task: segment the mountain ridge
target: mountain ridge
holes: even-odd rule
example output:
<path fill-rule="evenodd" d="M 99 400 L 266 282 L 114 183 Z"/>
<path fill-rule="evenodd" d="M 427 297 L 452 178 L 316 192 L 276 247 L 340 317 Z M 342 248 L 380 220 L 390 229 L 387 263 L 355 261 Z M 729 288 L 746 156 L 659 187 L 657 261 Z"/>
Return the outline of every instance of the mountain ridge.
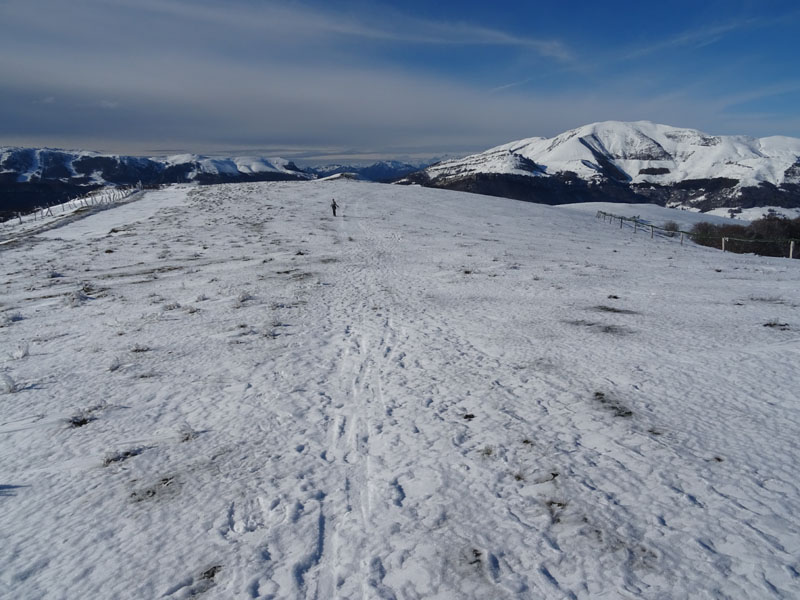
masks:
<path fill-rule="evenodd" d="M 550 138 L 532 137 L 509 142 L 463 158 L 440 162 L 409 176 L 405 182 L 553 204 L 610 199 L 628 202 L 654 202 L 664 205 L 679 205 L 706 210 L 727 206 L 748 207 L 763 203 L 791 207 L 800 206 L 800 139 L 781 136 L 758 138 L 746 136 L 715 136 L 693 129 L 675 127 L 644 121 L 631 122 L 605 121 L 581 126 Z"/>
<path fill-rule="evenodd" d="M 406 176 L 417 171 L 421 168 L 427 167 L 429 163 L 415 165 L 397 160 L 380 160 L 368 165 L 352 165 L 336 164 L 312 166 L 306 167 L 305 171 L 322 178 L 345 173 L 353 173 L 364 179 L 371 181 L 384 182 L 395 180 Z"/>
<path fill-rule="evenodd" d="M 219 157 L 188 153 L 159 156 L 141 156 L 108 154 L 84 150 L 69 150 L 54 148 L 28 148 L 12 146 L 0 147 L 0 220 L 9 218 L 18 212 L 27 212 L 37 207 L 58 203 L 105 185 L 122 186 L 141 184 L 148 186 L 172 183 L 193 182 L 204 184 L 267 181 L 300 181 L 326 177 L 337 174 L 354 173 L 364 180 L 387 182 L 399 179 L 424 167 L 429 163 L 411 164 L 394 160 L 378 161 L 368 165 L 334 165 L 298 167 L 294 162 L 283 158 L 248 154 L 226 157 Z"/>
<path fill-rule="evenodd" d="M 314 179 L 313 175 L 305 172 L 286 159 L 247 155 L 224 158 L 215 158 L 198 154 L 179 154 L 163 157 L 145 157 L 100 153 L 82 150 L 65 150 L 49 148 L 8 147 L 0 147 L 0 220 L 8 218 L 17 212 L 26 212 L 36 207 L 61 202 L 105 185 L 123 186 L 141 184 L 148 186 L 171 183 L 194 182 L 206 184 L 254 181 L 277 181 Z"/>

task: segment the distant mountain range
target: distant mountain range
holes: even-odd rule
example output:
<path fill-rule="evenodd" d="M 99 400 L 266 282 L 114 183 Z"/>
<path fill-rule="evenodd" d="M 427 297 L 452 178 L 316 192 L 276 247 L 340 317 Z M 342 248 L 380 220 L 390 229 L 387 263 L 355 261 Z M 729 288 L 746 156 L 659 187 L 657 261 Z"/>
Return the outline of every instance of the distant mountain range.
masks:
<path fill-rule="evenodd" d="M 721 207 L 744 208 L 769 206 L 800 208 L 800 139 L 787 137 L 712 136 L 699 131 L 651 123 L 605 121 L 573 129 L 552 138 L 529 138 L 509 143 L 467 157 L 439 162 L 425 168 L 398 161 L 381 161 L 368 166 L 332 165 L 300 168 L 286 159 L 249 156 L 218 158 L 189 154 L 160 158 L 108 155 L 82 151 L 0 147 L 0 219 L 81 195 L 103 185 L 151 185 L 181 182 L 208 184 L 253 181 L 299 181 L 344 174 L 366 180 L 424 185 L 550 204 L 597 201 L 659 204 L 665 206 L 681 206 L 706 211 Z"/>
<path fill-rule="evenodd" d="M 277 181 L 310 179 L 315 177 L 301 170 L 291 162 L 283 159 L 246 156 L 227 158 L 212 158 L 190 154 L 177 155 L 161 158 L 109 155 L 80 151 L 3 147 L 0 151 L 0 218 L 10 216 L 17 212 L 60 202 L 72 197 L 85 194 L 95 188 L 106 185 L 134 185 L 140 182 L 146 186 L 178 182 L 219 183 L 250 181 Z"/>
<path fill-rule="evenodd" d="M 420 164 L 414 165 L 398 161 L 379 161 L 367 166 L 357 166 L 336 164 L 330 165 L 304 168 L 306 172 L 311 173 L 321 178 L 339 174 L 350 173 L 356 174 L 361 179 L 379 182 L 391 182 L 418 171 L 427 164 Z"/>
<path fill-rule="evenodd" d="M 278 181 L 305 180 L 345 173 L 354 173 L 361 179 L 373 181 L 393 181 L 418 170 L 420 166 L 395 161 L 379 162 L 366 166 L 333 165 L 301 169 L 292 162 L 281 158 L 266 158 L 259 156 L 239 156 L 227 158 L 215 158 L 192 154 L 183 154 L 160 158 L 108 155 L 85 151 L 68 151 L 43 148 L 0 147 L 0 220 L 37 207 L 58 203 L 105 185 L 135 185 L 140 182 L 146 186 L 171 183 L 194 182 L 205 184 L 257 181 Z"/>
<path fill-rule="evenodd" d="M 608 121 L 588 125 L 568 131 L 552 138 L 529 138 L 505 144 L 465 158 L 441 162 L 409 176 L 404 182 L 551 204 L 594 201 L 651 202 L 668 206 L 687 206 L 705 211 L 713 208 L 767 206 L 800 207 L 800 139 L 785 137 L 712 136 L 693 129 L 685 129 L 645 122 L 624 122 Z"/>

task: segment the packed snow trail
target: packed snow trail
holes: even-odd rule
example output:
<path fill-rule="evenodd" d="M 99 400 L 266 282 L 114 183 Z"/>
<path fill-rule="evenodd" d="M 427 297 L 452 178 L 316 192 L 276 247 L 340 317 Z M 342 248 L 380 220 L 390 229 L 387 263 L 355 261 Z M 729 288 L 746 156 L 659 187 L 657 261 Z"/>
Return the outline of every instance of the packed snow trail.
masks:
<path fill-rule="evenodd" d="M 792 598 L 800 594 L 800 508 L 796 363 L 800 349 L 796 262 L 723 253 L 602 227 L 591 217 L 560 209 L 451 192 L 340 181 L 171 188 L 0 250 L 2 274 L 0 397 L 0 529 L 0 593 L 9 597 L 210 598 Z M 341 206 L 341 217 L 329 216 L 332 196 Z"/>

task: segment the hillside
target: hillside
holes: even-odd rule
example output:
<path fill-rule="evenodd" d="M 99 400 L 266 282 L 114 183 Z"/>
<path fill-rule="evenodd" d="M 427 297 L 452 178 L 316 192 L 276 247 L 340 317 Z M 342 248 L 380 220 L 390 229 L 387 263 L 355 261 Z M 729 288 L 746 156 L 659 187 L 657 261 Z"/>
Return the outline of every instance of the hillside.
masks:
<path fill-rule="evenodd" d="M 466 158 L 442 162 L 410 177 L 411 181 L 437 187 L 484 193 L 552 204 L 593 201 L 650 202 L 674 206 L 690 206 L 704 211 L 722 207 L 786 206 L 800 208 L 800 139 L 784 137 L 753 138 L 744 136 L 712 136 L 701 132 L 642 121 L 633 123 L 609 121 L 584 126 L 550 138 L 530 138 L 509 143 Z"/>
<path fill-rule="evenodd" d="M 798 405 L 800 338 L 797 261 L 730 254 L 608 226 L 581 211 L 447 191 L 342 180 L 170 187 L 27 237 L 7 222 L 0 230 L 0 431 L 0 596 L 11 598 L 471 598 L 792 598 L 798 596 L 800 532 L 800 409 Z M 335 197 L 343 216 L 333 219 L 327 206 Z"/>
<path fill-rule="evenodd" d="M 145 157 L 106 155 L 93 152 L 11 147 L 0 147 L 0 221 L 17 213 L 62 202 L 69 198 L 83 195 L 96 188 L 107 185 L 129 186 L 141 183 L 146 186 L 180 182 L 216 183 L 254 181 L 310 180 L 313 176 L 300 170 L 291 162 L 281 158 L 266 158 L 258 156 L 241 156 L 226 158 L 215 158 L 192 154 L 183 154 L 164 157 Z"/>

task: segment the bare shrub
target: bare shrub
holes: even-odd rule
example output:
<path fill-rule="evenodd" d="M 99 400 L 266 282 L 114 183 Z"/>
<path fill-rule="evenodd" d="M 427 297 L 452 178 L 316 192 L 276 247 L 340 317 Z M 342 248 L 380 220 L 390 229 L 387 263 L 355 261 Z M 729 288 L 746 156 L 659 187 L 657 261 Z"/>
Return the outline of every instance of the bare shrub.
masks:
<path fill-rule="evenodd" d="M 678 232 L 680 231 L 679 226 L 675 221 L 671 221 L 664 222 L 663 228 L 667 236 L 672 237 Z"/>
<path fill-rule="evenodd" d="M 726 251 L 737 253 L 752 253 L 767 256 L 788 256 L 790 239 L 800 239 L 800 218 L 791 220 L 781 216 L 770 214 L 764 218 L 754 221 L 747 226 L 735 225 L 716 225 L 705 222 L 695 224 L 691 231 L 692 238 L 697 244 L 718 248 L 722 248 L 722 237 L 728 238 L 725 247 Z"/>
<path fill-rule="evenodd" d="M 709 222 L 700 222 L 695 224 L 694 225 L 690 232 L 693 241 L 698 244 L 713 247 L 721 248 L 721 242 L 719 239 L 718 227 Z"/>

